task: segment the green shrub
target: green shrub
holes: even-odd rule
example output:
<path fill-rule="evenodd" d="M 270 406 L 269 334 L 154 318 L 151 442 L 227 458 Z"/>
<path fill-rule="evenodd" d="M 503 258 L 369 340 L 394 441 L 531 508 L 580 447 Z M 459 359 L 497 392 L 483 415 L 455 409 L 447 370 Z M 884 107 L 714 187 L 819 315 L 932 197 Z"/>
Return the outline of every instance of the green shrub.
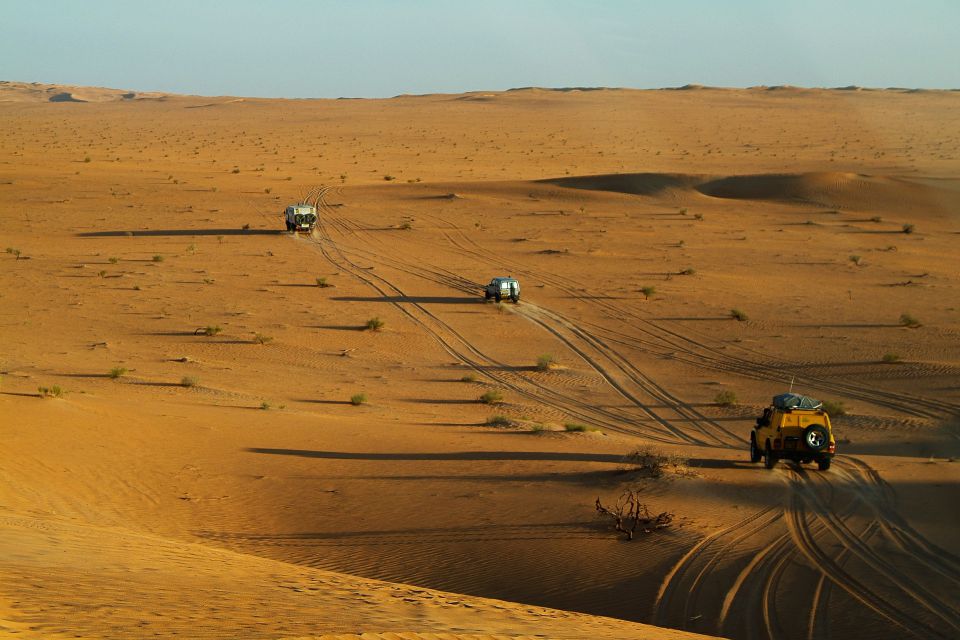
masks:
<path fill-rule="evenodd" d="M 689 459 L 679 455 L 671 454 L 666 454 L 661 451 L 649 446 L 643 446 L 625 455 L 625 462 L 636 471 L 642 471 L 654 477 L 658 477 L 670 472 L 679 475 L 690 475 L 689 464 Z"/>
<path fill-rule="evenodd" d="M 164 256 L 158 254 L 153 256 L 152 259 L 153 262 L 159 263 L 164 261 Z"/>
<path fill-rule="evenodd" d="M 488 417 L 485 423 L 488 426 L 502 427 L 506 427 L 513 426 L 514 423 L 507 417 L 502 415 L 495 415 Z"/>
<path fill-rule="evenodd" d="M 326 288 L 332 286 L 332 285 L 328 283 L 326 277 L 318 277 L 314 280 L 316 281 L 316 286 L 320 288 Z"/>
<path fill-rule="evenodd" d="M 644 294 L 645 299 L 650 299 L 648 298 L 656 292 L 655 287 L 649 286 L 645 286 L 640 289 L 640 292 Z"/>
<path fill-rule="evenodd" d="M 124 376 L 128 373 L 127 369 L 123 367 L 114 367 L 107 374 L 110 379 L 117 379 Z"/>
<path fill-rule="evenodd" d="M 913 233 L 915 228 L 913 224 L 903 224 L 902 227 L 902 232 L 905 234 L 911 234 Z"/>
<path fill-rule="evenodd" d="M 474 374 L 466 374 L 459 380 L 462 382 L 469 383 L 473 383 L 477 382 L 477 376 Z"/>
<path fill-rule="evenodd" d="M 498 404 L 502 402 L 502 395 L 499 391 L 495 390 L 490 390 L 481 395 L 478 400 L 482 403 L 487 404 Z"/>
<path fill-rule="evenodd" d="M 903 326 L 911 328 L 917 328 L 922 326 L 918 319 L 906 312 L 901 315 L 899 319 L 899 323 Z"/>
<path fill-rule="evenodd" d="M 716 395 L 714 399 L 715 403 L 722 406 L 730 406 L 737 403 L 737 397 L 735 393 L 729 390 L 723 390 Z"/>
<path fill-rule="evenodd" d="M 362 405 L 367 402 L 367 397 L 365 393 L 358 393 L 351 396 L 350 401 L 351 405 L 356 406 Z"/>
<path fill-rule="evenodd" d="M 222 332 L 222 327 L 214 325 L 210 325 L 208 326 L 199 328 L 195 330 L 194 335 L 203 335 L 211 337 L 217 335 Z"/>
<path fill-rule="evenodd" d="M 378 331 L 382 329 L 385 324 L 385 322 L 378 317 L 375 317 L 368 320 L 365 324 L 365 329 L 372 331 Z"/>
<path fill-rule="evenodd" d="M 254 333 L 254 342 L 263 345 L 267 344 L 273 341 L 273 337 L 269 336 L 259 333 Z"/>
<path fill-rule="evenodd" d="M 851 255 L 850 254 L 849 259 L 854 265 L 860 266 L 862 262 L 862 257 L 859 255 Z"/>
<path fill-rule="evenodd" d="M 42 397 L 49 398 L 59 398 L 63 396 L 64 391 L 58 385 L 54 385 L 50 387 L 38 387 L 38 391 Z"/>
<path fill-rule="evenodd" d="M 119 258 L 117 257 L 111 257 L 107 260 L 112 264 L 117 264 L 119 260 Z"/>
<path fill-rule="evenodd" d="M 885 353 L 882 357 L 882 362 L 887 363 L 895 363 L 901 360 L 900 356 L 894 353 Z"/>
<path fill-rule="evenodd" d="M 738 321 L 747 321 L 748 317 L 745 312 L 737 309 L 732 309 L 730 312 L 730 317 Z"/>
<path fill-rule="evenodd" d="M 552 355 L 548 354 L 543 354 L 538 357 L 536 365 L 536 369 L 539 371 L 549 371 L 557 366 L 555 359 Z"/>
<path fill-rule="evenodd" d="M 694 275 L 696 272 L 696 270 L 692 268 L 687 268 L 680 271 L 678 275 Z"/>
<path fill-rule="evenodd" d="M 198 386 L 199 382 L 198 378 L 191 376 L 184 376 L 181 380 L 180 385 L 187 388 L 192 388 Z"/>
<path fill-rule="evenodd" d="M 824 400 L 822 403 L 822 409 L 828 414 L 832 416 L 841 416 L 846 415 L 847 412 L 843 402 L 839 401 Z"/>
<path fill-rule="evenodd" d="M 271 405 L 267 402 L 266 401 L 262 402 L 259 408 L 262 410 L 267 410 L 271 409 Z"/>

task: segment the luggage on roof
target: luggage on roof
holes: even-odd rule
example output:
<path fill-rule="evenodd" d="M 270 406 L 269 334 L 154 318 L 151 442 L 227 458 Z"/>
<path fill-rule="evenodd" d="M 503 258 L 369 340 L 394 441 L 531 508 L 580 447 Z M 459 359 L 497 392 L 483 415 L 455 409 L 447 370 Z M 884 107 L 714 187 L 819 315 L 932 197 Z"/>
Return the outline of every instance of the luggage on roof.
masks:
<path fill-rule="evenodd" d="M 814 398 L 798 394 L 790 393 L 785 393 L 773 397 L 773 405 L 778 409 L 784 410 L 797 409 L 806 409 L 813 410 L 821 408 L 822 402 Z"/>

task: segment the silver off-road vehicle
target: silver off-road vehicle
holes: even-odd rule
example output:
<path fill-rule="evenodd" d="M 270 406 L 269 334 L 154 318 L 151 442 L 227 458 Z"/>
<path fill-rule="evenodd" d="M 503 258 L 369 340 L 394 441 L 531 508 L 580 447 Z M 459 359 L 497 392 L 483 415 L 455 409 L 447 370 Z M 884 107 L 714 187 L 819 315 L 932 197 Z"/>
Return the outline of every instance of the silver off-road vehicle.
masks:
<path fill-rule="evenodd" d="M 487 300 L 494 299 L 498 302 L 507 297 L 515 303 L 518 303 L 520 298 L 520 284 L 514 277 L 497 277 L 492 279 L 491 282 L 484 287 L 485 299 Z"/>

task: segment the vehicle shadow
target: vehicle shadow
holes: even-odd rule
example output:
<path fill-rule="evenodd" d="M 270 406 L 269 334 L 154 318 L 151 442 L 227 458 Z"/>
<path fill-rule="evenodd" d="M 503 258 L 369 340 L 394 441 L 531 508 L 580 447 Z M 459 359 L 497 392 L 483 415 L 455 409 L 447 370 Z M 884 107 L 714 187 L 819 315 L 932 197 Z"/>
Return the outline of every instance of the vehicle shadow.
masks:
<path fill-rule="evenodd" d="M 422 453 L 348 452 L 274 448 L 250 447 L 243 450 L 252 453 L 323 459 L 382 461 L 390 460 L 397 461 L 549 461 L 594 462 L 617 464 L 623 463 L 624 456 L 616 454 L 515 451 L 481 451 Z"/>
<path fill-rule="evenodd" d="M 252 229 L 222 228 L 220 229 L 143 229 L 117 230 L 77 233 L 76 237 L 90 238 L 105 237 L 153 237 L 176 236 L 231 236 L 254 235 L 283 235 L 289 232 L 279 229 Z"/>
<path fill-rule="evenodd" d="M 360 302 L 408 303 L 427 304 L 483 304 L 484 300 L 480 297 L 442 297 L 420 296 L 389 296 L 373 297 L 351 296 L 338 296 L 329 298 L 335 301 Z"/>

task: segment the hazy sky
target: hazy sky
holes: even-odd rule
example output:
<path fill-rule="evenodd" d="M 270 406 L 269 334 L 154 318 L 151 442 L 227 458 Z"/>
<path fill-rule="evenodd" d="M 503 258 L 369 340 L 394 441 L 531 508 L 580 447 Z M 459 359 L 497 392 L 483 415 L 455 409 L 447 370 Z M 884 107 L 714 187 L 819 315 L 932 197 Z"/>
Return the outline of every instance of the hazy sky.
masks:
<path fill-rule="evenodd" d="M 793 85 L 960 88 L 960 0 L 790 0 L 557 1 L 535 0 L 430 1 L 184 0 L 0 0 L 0 79 L 199 94 L 281 97 L 380 97 L 406 93 L 455 92 L 530 86 L 609 86 L 651 88 L 693 83 L 724 86 Z"/>

